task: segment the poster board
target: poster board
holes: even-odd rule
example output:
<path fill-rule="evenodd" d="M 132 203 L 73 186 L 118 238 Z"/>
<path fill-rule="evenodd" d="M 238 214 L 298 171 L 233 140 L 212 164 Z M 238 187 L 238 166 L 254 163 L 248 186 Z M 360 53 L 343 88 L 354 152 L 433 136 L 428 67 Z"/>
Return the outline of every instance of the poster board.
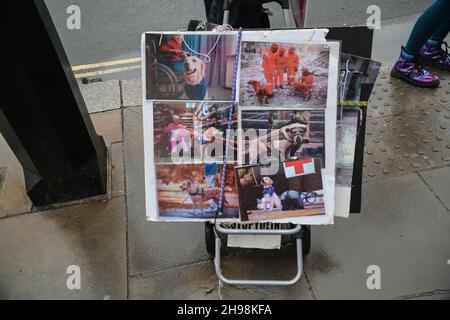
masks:
<path fill-rule="evenodd" d="M 243 112 L 265 113 L 269 111 L 289 117 L 280 121 L 295 117 L 295 112 L 321 113 L 323 118 L 323 163 L 320 167 L 323 189 L 324 213 L 320 215 L 292 217 L 271 220 L 271 222 L 288 222 L 313 225 L 333 223 L 334 202 L 337 81 L 339 60 L 339 43 L 325 41 L 326 30 L 305 30 L 249 31 L 242 33 L 241 54 L 236 54 L 237 32 L 167 32 L 145 33 L 142 38 L 144 108 L 143 112 L 146 194 L 146 213 L 149 221 L 210 221 L 233 222 L 240 221 L 239 198 L 234 173 L 236 167 L 247 165 L 241 158 L 243 145 L 239 139 L 243 120 Z M 249 90 L 244 63 L 245 54 L 250 52 L 246 43 L 259 44 L 260 62 L 267 46 L 277 43 L 281 47 L 295 47 L 306 56 L 295 72 L 294 78 L 298 83 L 298 89 L 288 90 L 289 76 L 287 70 L 283 71 L 284 88 L 274 88 L 271 97 L 261 97 L 268 100 L 269 105 L 258 105 L 245 98 L 244 90 Z M 213 140 L 216 146 L 214 156 L 217 156 L 217 150 L 224 149 L 224 129 L 229 123 L 226 116 L 230 106 L 233 67 L 238 59 L 239 69 L 237 80 L 236 111 L 231 119 L 238 132 L 231 144 L 235 146 L 230 158 L 209 158 L 209 147 Z M 220 187 L 217 177 L 222 171 L 226 159 L 227 169 L 224 212 L 219 218 L 213 208 L 217 203 Z M 306 71 L 318 72 L 319 83 L 306 97 L 301 78 L 308 73 L 300 68 L 315 69 Z M 327 65 L 326 70 L 312 63 L 318 59 Z M 286 98 L 286 103 L 280 106 L 277 94 Z M 265 70 L 260 63 L 259 77 L 264 77 Z M 167 154 L 183 155 L 174 159 Z M 253 97 L 260 102 L 255 89 Z M 327 54 L 319 56 L 324 49 Z M 262 79 L 261 84 L 268 83 Z M 316 131 L 312 130 L 312 137 Z"/>

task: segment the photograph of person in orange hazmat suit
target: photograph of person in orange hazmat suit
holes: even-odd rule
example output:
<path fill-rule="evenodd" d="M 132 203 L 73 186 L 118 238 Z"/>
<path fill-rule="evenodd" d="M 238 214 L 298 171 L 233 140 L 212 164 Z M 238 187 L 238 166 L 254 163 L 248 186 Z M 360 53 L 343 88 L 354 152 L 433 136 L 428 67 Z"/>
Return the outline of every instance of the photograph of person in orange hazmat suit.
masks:
<path fill-rule="evenodd" d="M 261 42 L 243 42 L 242 49 L 240 84 L 240 106 L 245 107 L 259 106 L 270 107 L 302 107 L 306 108 L 323 107 L 326 102 L 328 83 L 329 50 L 325 44 L 317 44 L 307 43 L 301 44 Z"/>

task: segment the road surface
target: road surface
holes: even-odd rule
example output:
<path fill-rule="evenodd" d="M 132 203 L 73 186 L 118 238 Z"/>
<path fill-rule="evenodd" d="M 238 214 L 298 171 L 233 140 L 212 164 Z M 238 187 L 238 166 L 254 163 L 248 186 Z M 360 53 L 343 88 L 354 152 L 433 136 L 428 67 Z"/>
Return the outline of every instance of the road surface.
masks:
<path fill-rule="evenodd" d="M 140 74 L 139 66 L 140 46 L 140 36 L 143 32 L 153 30 L 178 30 L 186 27 L 190 19 L 204 19 L 204 13 L 203 0 L 187 0 L 179 1 L 157 0 L 45 0 L 67 53 L 72 66 L 76 66 L 76 72 L 78 79 L 84 75 L 90 78 L 115 79 L 138 78 Z M 372 4 L 379 5 L 382 11 L 382 19 L 388 19 L 410 15 L 421 12 L 432 0 L 418 0 L 414 1 L 402 0 L 315 0 L 310 2 L 307 21 L 307 26 L 331 26 L 364 24 L 368 16 L 366 12 L 367 7 Z M 68 15 L 66 11 L 69 6 L 75 4 L 81 8 L 81 30 L 69 30 L 66 25 Z M 271 18 L 272 27 L 283 27 L 281 11 L 278 5 L 272 4 L 267 6 L 275 13 Z"/>

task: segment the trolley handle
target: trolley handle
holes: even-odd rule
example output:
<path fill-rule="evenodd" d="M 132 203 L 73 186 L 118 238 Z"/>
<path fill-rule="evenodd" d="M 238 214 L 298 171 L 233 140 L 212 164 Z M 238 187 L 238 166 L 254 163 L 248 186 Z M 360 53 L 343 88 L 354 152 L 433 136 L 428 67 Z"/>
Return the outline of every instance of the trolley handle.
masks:
<path fill-rule="evenodd" d="M 289 10 L 290 8 L 289 0 L 224 0 L 224 4 L 223 9 L 225 11 L 230 10 L 230 6 L 233 1 L 239 1 L 245 3 L 245 2 L 248 3 L 260 2 L 261 4 L 275 2 L 279 3 L 283 10 Z"/>
<path fill-rule="evenodd" d="M 245 3 L 255 3 L 255 2 L 263 4 L 266 3 L 275 2 L 279 3 L 282 8 L 284 20 L 285 28 L 288 28 L 290 24 L 290 7 L 289 0 L 224 0 L 224 4 L 223 9 L 224 13 L 223 18 L 223 24 L 229 24 L 231 3 L 234 1 L 239 1 Z"/>

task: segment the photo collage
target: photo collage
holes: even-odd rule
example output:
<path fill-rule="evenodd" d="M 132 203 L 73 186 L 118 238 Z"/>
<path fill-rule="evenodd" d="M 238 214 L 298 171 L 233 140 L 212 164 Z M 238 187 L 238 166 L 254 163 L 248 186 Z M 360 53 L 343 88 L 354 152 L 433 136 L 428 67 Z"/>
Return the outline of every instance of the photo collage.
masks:
<path fill-rule="evenodd" d="M 294 222 L 297 218 L 325 215 L 326 207 L 325 185 L 323 175 L 331 149 L 326 133 L 326 122 L 330 119 L 327 109 L 329 90 L 333 85 L 329 80 L 331 55 L 329 42 L 298 41 L 295 37 L 281 41 L 263 40 L 248 33 L 237 46 L 237 32 L 215 33 L 211 32 L 146 33 L 143 42 L 145 96 L 144 123 L 146 170 L 151 172 L 146 178 L 147 194 L 147 204 L 152 208 L 149 219 L 160 221 L 205 221 L 209 220 L 272 221 L 283 219 Z M 234 69 L 237 61 L 239 67 L 233 111 L 231 101 Z"/>

